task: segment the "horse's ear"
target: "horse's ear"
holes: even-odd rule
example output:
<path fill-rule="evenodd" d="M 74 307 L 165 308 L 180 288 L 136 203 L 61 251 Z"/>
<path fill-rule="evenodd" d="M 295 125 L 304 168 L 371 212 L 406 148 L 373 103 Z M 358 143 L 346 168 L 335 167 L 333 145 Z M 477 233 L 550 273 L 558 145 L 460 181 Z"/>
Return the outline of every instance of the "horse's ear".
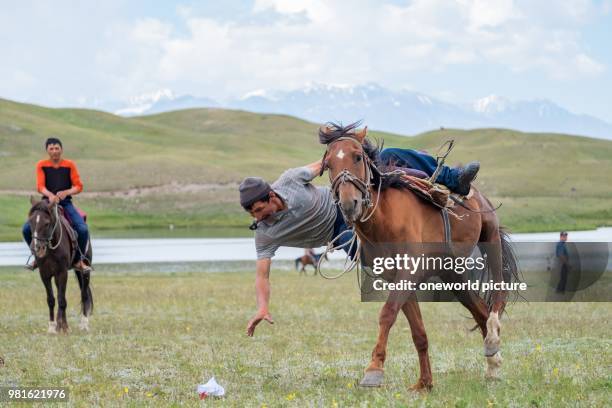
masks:
<path fill-rule="evenodd" d="M 325 145 L 329 144 L 330 140 L 331 128 L 326 125 L 324 125 L 319 128 L 318 137 L 319 135 L 319 143 Z"/>
<path fill-rule="evenodd" d="M 330 130 L 330 128 L 326 125 L 324 125 L 319 128 L 319 132 L 324 134 L 327 135 L 329 134 Z"/>
<path fill-rule="evenodd" d="M 363 143 L 367 135 L 367 126 L 362 129 L 362 130 L 355 133 L 355 136 L 360 143 Z"/>
<path fill-rule="evenodd" d="M 57 202 L 49 202 L 48 207 L 49 209 L 53 209 L 53 207 L 57 205 Z"/>
<path fill-rule="evenodd" d="M 39 200 L 33 195 L 31 195 L 30 198 L 30 202 L 32 206 L 33 206 L 39 202 L 41 200 Z"/>

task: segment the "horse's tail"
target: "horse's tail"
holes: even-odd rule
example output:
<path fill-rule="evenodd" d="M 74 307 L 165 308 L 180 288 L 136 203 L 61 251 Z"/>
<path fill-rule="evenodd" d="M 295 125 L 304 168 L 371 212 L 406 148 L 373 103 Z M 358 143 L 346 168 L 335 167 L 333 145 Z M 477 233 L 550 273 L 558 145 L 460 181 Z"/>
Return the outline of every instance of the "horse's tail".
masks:
<path fill-rule="evenodd" d="M 501 266 L 502 278 L 505 283 L 510 283 L 521 282 L 520 273 L 516 254 L 511 244 L 510 237 L 508 230 L 502 226 L 499 227 L 499 232 L 501 248 Z M 493 295 L 494 291 L 488 291 L 485 298 L 489 310 L 492 309 L 494 297 Z M 490 279 L 492 275 L 489 264 L 486 272 L 488 276 L 486 280 Z M 504 312 L 503 308 L 500 314 Z M 516 296 L 512 298 L 515 300 Z"/>
<path fill-rule="evenodd" d="M 501 265 L 499 265 L 501 270 L 502 280 L 506 283 L 514 283 L 522 281 L 516 255 L 511 244 L 509 233 L 504 227 L 500 226 L 499 228 L 500 246 L 493 248 L 491 243 L 484 242 L 484 247 L 481 247 L 481 252 L 495 249 L 501 251 Z M 491 262 L 487 262 L 486 267 L 480 271 L 480 276 L 476 277 L 480 282 L 487 282 L 494 278 Z M 492 309 L 495 298 L 495 291 L 480 292 L 479 295 L 485 302 L 489 310 Z M 515 292 L 512 300 L 516 300 L 519 292 Z M 502 308 L 501 313 L 504 313 Z"/>
<path fill-rule="evenodd" d="M 295 259 L 295 269 L 298 270 L 298 267 L 301 260 L 301 257 L 299 257 Z"/>
<path fill-rule="evenodd" d="M 522 280 L 521 275 L 516 255 L 511 244 L 509 233 L 504 227 L 500 226 L 499 230 L 501 250 L 501 262 L 502 278 L 505 283 L 521 282 Z M 480 297 L 484 300 L 489 310 L 492 310 L 494 299 L 494 291 L 488 291 L 485 293 L 479 293 Z M 492 276 L 491 264 L 487 261 L 487 267 L 481 271 L 481 275 L 477 278 L 482 282 L 486 282 L 490 280 Z M 518 292 L 514 292 L 513 301 L 520 295 Z M 470 329 L 473 331 L 479 328 L 479 324 Z M 505 306 L 500 312 L 500 318 L 505 310 Z"/>
<path fill-rule="evenodd" d="M 515 283 L 521 282 L 522 280 L 516 254 L 511 244 L 509 233 L 504 227 L 500 226 L 499 230 L 502 254 L 502 274 L 504 282 Z M 520 293 L 516 292 L 513 300 L 515 300 Z"/>

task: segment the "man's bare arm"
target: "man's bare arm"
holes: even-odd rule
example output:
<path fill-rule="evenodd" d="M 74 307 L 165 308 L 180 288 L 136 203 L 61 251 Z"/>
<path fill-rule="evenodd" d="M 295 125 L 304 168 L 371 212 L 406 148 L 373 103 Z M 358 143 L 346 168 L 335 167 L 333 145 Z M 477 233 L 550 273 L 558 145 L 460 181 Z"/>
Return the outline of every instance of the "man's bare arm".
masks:
<path fill-rule="evenodd" d="M 256 267 L 256 279 L 255 284 L 258 310 L 256 314 L 249 322 L 247 328 L 247 336 L 253 336 L 256 326 L 263 320 L 265 320 L 272 324 L 274 323 L 269 312 L 270 286 L 269 277 L 271 262 L 270 258 L 257 260 Z"/>
<path fill-rule="evenodd" d="M 309 168 L 309 169 L 315 177 L 319 175 L 321 172 L 322 164 L 322 160 L 320 160 L 313 163 L 306 165 L 305 167 Z"/>
<path fill-rule="evenodd" d="M 271 259 L 267 258 L 268 259 L 263 259 L 257 260 L 256 267 L 256 295 L 257 299 L 258 311 L 268 312 L 269 308 L 270 290 L 269 274 L 270 270 L 271 263 Z"/>

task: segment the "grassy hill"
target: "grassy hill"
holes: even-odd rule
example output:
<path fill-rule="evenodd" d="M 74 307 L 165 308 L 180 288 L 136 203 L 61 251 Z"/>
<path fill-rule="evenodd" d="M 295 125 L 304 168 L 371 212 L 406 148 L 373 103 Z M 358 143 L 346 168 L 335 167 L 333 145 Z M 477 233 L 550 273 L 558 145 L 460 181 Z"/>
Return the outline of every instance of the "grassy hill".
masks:
<path fill-rule="evenodd" d="M 102 193 L 79 196 L 78 202 L 91 216 L 92 227 L 98 231 L 140 228 L 167 228 L 171 224 L 177 227 L 212 228 L 210 234 L 217 235 L 229 227 L 243 227 L 249 220 L 237 204 L 236 184 L 246 175 L 258 175 L 272 180 L 285 169 L 312 162 L 320 158 L 323 150 L 316 137 L 318 125 L 287 116 L 258 114 L 218 109 L 193 109 L 135 118 L 125 118 L 93 110 L 44 108 L 0 99 L 0 239 L 19 239 L 18 227 L 23 222 L 28 205 L 23 193 L 34 189 L 34 163 L 45 156 L 43 142 L 50 135 L 60 136 L 65 146 L 65 156 L 77 160 L 86 191 Z M 446 129 L 411 137 L 375 132 L 369 133 L 372 137 L 384 139 L 386 146 L 407 147 L 435 152 L 446 139 L 455 138 L 456 147 L 447 161 L 451 165 L 476 160 L 481 161 L 482 167 L 477 184 L 494 200 L 504 204 L 500 212 L 503 222 L 518 231 L 589 228 L 612 223 L 611 199 L 612 142 L 560 134 L 530 134 L 501 129 L 457 130 Z M 138 189 L 154 186 L 167 186 L 152 193 Z M 201 187 L 189 189 L 184 185 L 197 185 Z M 318 183 L 328 183 L 326 177 Z M 242 233 L 249 234 L 248 230 L 241 228 Z"/>

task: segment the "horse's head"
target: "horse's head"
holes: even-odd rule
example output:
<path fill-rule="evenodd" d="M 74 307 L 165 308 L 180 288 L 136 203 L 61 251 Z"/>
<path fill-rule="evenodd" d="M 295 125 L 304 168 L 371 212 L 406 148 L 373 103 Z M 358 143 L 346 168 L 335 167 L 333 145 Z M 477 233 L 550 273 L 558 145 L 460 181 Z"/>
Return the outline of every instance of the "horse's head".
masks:
<path fill-rule="evenodd" d="M 29 212 L 29 216 L 28 221 L 30 225 L 32 233 L 32 241 L 30 248 L 33 254 L 38 258 L 42 258 L 46 256 L 54 233 L 56 223 L 56 219 L 54 213 L 57 203 L 50 203 L 45 200 L 38 201 L 32 197 L 31 200 L 32 206 Z"/>
<path fill-rule="evenodd" d="M 360 131 L 356 130 L 359 123 L 355 123 L 344 127 L 333 124 L 329 124 L 320 128 L 319 137 L 321 143 L 327 144 L 327 149 L 323 159 L 322 171 L 328 170 L 331 183 L 331 187 L 334 198 L 338 204 L 347 222 L 352 223 L 357 221 L 362 215 L 365 207 L 370 206 L 371 202 L 370 184 L 372 175 L 370 166 L 371 160 L 364 147 L 367 131 L 367 127 Z"/>

